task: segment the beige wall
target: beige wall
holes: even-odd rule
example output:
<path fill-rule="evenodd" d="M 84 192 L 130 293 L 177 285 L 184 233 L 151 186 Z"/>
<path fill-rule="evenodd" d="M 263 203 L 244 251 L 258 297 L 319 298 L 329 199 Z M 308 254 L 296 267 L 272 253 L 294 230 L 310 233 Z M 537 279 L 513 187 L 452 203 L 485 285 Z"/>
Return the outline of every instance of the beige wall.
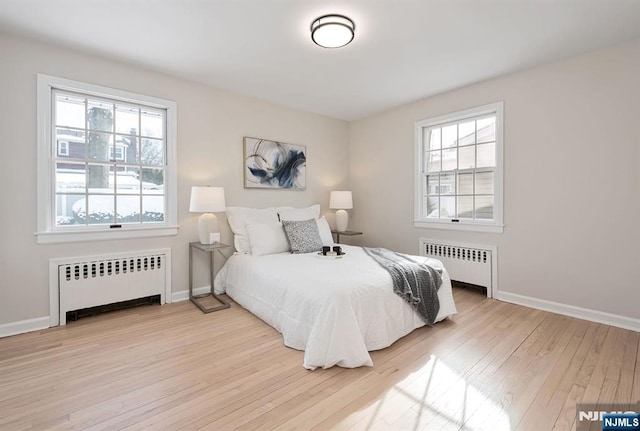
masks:
<path fill-rule="evenodd" d="M 503 77 L 406 105 L 374 116 L 350 123 L 302 112 L 96 57 L 0 34 L 0 181 L 3 186 L 0 213 L 0 325 L 49 315 L 47 270 L 49 258 L 171 247 L 173 255 L 173 292 L 188 289 L 188 242 L 196 240 L 196 215 L 188 212 L 190 186 L 208 184 L 226 187 L 227 205 L 249 205 L 259 207 L 283 204 L 299 206 L 319 202 L 327 213 L 329 190 L 350 187 L 355 192 L 350 228 L 363 230 L 366 235 L 346 239 L 356 244 L 379 245 L 416 254 L 420 236 L 499 246 L 499 290 L 639 319 L 640 241 L 640 140 L 637 126 L 640 110 L 640 41 L 634 42 Z M 165 238 L 56 245 L 37 245 L 33 234 L 36 227 L 36 73 L 43 73 L 175 100 L 178 104 L 179 236 Z M 417 229 L 413 227 L 414 121 L 500 100 L 505 101 L 505 234 L 485 234 Z M 242 136 L 258 136 L 308 146 L 307 190 L 303 192 L 246 190 L 242 189 Z M 222 240 L 231 241 L 230 233 L 225 229 Z"/>
<path fill-rule="evenodd" d="M 359 240 L 363 244 L 384 246 L 410 253 L 418 253 L 418 238 L 423 237 L 498 246 L 499 290 L 506 292 L 633 318 L 640 318 L 640 121 L 640 39 L 633 42 L 492 80 L 406 105 L 350 124 L 350 171 L 354 202 L 351 227 L 366 232 Z M 413 228 L 414 154 L 414 125 L 416 121 L 500 100 L 504 100 L 505 212 L 505 229 L 503 234 L 470 233 Z"/>
<path fill-rule="evenodd" d="M 0 182 L 2 186 L 0 222 L 0 325 L 49 315 L 48 260 L 53 258 L 170 247 L 172 251 L 172 287 L 174 292 L 188 289 L 188 242 L 197 240 L 196 225 L 197 215 L 188 212 L 191 185 L 213 185 L 225 187 L 227 204 L 263 207 L 274 205 L 303 206 L 318 202 L 327 211 L 330 190 L 348 186 L 348 123 L 217 90 L 206 86 L 156 73 L 129 65 L 0 34 Z M 178 103 L 178 213 L 180 229 L 177 237 L 56 245 L 37 245 L 34 234 L 36 226 L 36 78 L 37 72 L 173 100 Z M 262 137 L 307 146 L 307 188 L 304 192 L 261 190 L 244 190 L 242 184 L 242 136 Z M 227 228 L 222 239 L 229 242 L 231 238 Z"/>

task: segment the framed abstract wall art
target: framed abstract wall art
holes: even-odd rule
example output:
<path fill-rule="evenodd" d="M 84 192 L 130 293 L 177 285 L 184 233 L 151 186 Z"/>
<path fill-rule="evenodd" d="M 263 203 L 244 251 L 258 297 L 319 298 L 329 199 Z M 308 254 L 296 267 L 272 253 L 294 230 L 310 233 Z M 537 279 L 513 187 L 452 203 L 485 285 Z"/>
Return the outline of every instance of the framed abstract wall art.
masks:
<path fill-rule="evenodd" d="M 244 137 L 244 188 L 251 188 L 282 189 L 289 190 L 305 190 L 306 184 L 306 147 L 258 138 Z"/>

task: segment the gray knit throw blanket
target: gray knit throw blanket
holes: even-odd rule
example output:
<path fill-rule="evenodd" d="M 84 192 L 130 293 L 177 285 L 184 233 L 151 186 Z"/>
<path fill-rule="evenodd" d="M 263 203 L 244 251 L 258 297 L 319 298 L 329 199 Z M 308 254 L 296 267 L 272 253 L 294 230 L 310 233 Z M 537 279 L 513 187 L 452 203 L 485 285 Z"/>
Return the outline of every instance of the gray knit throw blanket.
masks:
<path fill-rule="evenodd" d="M 441 272 L 427 265 L 416 262 L 405 255 L 382 248 L 371 248 L 363 247 L 364 251 L 385 269 L 389 272 L 393 281 L 393 291 L 411 305 L 429 327 L 433 325 L 437 316 L 440 307 L 437 293 L 442 283 Z"/>

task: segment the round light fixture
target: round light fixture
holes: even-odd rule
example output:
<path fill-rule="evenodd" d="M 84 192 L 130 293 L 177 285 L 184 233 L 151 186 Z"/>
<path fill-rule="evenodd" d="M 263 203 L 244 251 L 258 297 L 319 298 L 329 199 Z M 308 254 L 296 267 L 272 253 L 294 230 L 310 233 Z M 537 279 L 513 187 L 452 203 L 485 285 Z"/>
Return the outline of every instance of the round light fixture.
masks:
<path fill-rule="evenodd" d="M 318 45 L 325 48 L 338 48 L 347 45 L 354 39 L 355 25 L 351 19 L 343 15 L 332 14 L 322 16 L 314 20 L 311 25 L 311 39 Z"/>

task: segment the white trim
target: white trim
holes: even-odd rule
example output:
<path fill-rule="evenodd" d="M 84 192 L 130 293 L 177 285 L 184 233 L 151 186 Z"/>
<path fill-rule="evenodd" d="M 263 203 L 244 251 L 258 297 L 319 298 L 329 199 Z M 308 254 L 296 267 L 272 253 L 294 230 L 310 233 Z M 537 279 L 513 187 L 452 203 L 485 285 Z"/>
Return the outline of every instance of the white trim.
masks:
<path fill-rule="evenodd" d="M 415 124 L 419 124 L 423 127 L 427 127 L 439 125 L 444 125 L 447 123 L 454 123 L 467 118 L 481 116 L 487 114 L 492 114 L 503 107 L 503 101 L 499 101 L 491 103 L 458 111 L 419 121 Z"/>
<path fill-rule="evenodd" d="M 70 264 L 85 260 L 110 259 L 115 259 L 120 258 L 124 255 L 131 257 L 143 256 L 151 254 L 164 254 L 165 258 L 165 273 L 164 300 L 160 303 L 173 303 L 171 281 L 172 275 L 171 270 L 172 266 L 171 259 L 171 248 L 163 248 L 161 249 L 129 251 L 91 256 L 81 256 L 49 259 L 49 310 L 50 314 L 48 318 L 50 327 L 58 326 L 60 324 L 59 281 L 58 267 L 61 265 Z"/>
<path fill-rule="evenodd" d="M 173 101 L 116 89 L 75 81 L 38 73 L 37 78 L 37 238 L 38 244 L 118 239 L 176 235 L 178 222 L 177 205 L 177 145 L 177 104 Z M 54 101 L 52 95 L 52 89 L 80 92 L 88 95 L 107 98 L 166 110 L 166 138 L 165 189 L 166 209 L 165 222 L 158 223 L 159 227 L 149 227 L 142 224 L 127 228 L 118 229 L 117 235 L 107 226 L 87 226 L 81 230 L 77 227 L 72 230 L 54 225 L 54 207 L 55 183 L 53 179 L 53 152 L 58 150 L 52 144 L 52 108 Z"/>
<path fill-rule="evenodd" d="M 189 290 L 188 289 L 179 291 L 175 292 L 172 292 L 172 302 L 180 302 L 189 300 Z M 209 285 L 203 286 L 194 288 L 193 293 L 195 295 L 201 295 L 208 294 L 212 291 Z"/>
<path fill-rule="evenodd" d="M 506 292 L 498 292 L 495 297 L 496 299 L 507 302 L 545 311 L 599 323 L 635 331 L 640 333 L 640 319 L 637 319 L 624 316 L 619 316 L 614 314 L 591 309 L 540 299 L 512 293 Z"/>
<path fill-rule="evenodd" d="M 421 220 L 414 220 L 414 227 L 441 230 L 448 230 L 469 231 L 478 232 L 499 233 L 503 233 L 504 229 L 504 225 L 484 224 L 478 223 L 452 222 L 448 220 L 436 220 L 428 222 Z"/>
<path fill-rule="evenodd" d="M 81 232 L 63 231 L 49 232 L 39 232 L 35 233 L 38 244 L 48 244 L 74 242 L 92 241 L 101 240 L 112 240 L 155 237 L 166 236 L 174 236 L 178 234 L 179 226 L 151 227 L 148 226 L 133 228 L 123 225 L 122 229 L 112 229 L 108 231 L 101 230 L 91 231 L 84 230 Z"/>
<path fill-rule="evenodd" d="M 49 316 L 42 317 L 36 318 L 31 319 L 8 323 L 0 325 L 0 338 L 19 334 L 47 329 L 49 326 Z"/>
<path fill-rule="evenodd" d="M 60 318 L 59 313 L 60 309 L 59 294 L 59 265 L 65 264 L 68 259 L 50 259 L 49 264 L 49 326 L 52 327 L 60 325 Z"/>
<path fill-rule="evenodd" d="M 485 105 L 435 117 L 415 122 L 414 138 L 414 226 L 420 228 L 426 228 L 499 233 L 503 233 L 504 223 L 504 175 L 503 171 L 504 155 L 504 102 L 500 101 Z M 423 175 L 424 155 L 422 144 L 422 132 L 423 128 L 459 121 L 467 118 L 480 116 L 486 114 L 496 114 L 496 165 L 493 169 L 494 175 L 494 221 L 486 223 L 482 221 L 454 222 L 447 220 L 432 220 L 422 218 L 422 208 L 424 193 Z M 472 230 L 471 226 L 478 226 Z"/>
<path fill-rule="evenodd" d="M 172 301 L 172 254 L 170 248 L 161 249 L 165 254 L 165 273 L 164 304 L 171 303 Z"/>
<path fill-rule="evenodd" d="M 53 211 L 53 202 L 52 198 L 53 194 L 52 169 L 51 157 L 49 143 L 51 140 L 52 128 L 51 119 L 52 101 L 50 79 L 53 78 L 46 75 L 37 74 L 37 170 L 36 174 L 37 178 L 37 231 L 51 231 L 51 225 L 50 216 Z M 49 158 L 44 156 L 49 154 Z"/>

